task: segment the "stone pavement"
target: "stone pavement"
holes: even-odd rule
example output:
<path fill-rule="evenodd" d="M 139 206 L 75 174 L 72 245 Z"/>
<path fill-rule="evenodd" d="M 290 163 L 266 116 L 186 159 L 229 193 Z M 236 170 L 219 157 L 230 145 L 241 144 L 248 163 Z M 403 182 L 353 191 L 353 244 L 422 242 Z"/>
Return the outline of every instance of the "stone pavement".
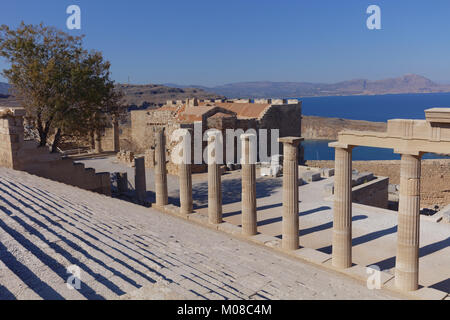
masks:
<path fill-rule="evenodd" d="M 134 298 L 236 299 L 389 299 L 398 298 L 392 293 L 367 289 L 365 285 L 347 277 L 290 258 L 272 251 L 187 222 L 146 208 L 19 172 L 0 168 L 0 299 L 99 299 Z M 71 274 L 67 272 L 67 267 L 75 265 L 80 269 L 81 290 L 69 290 L 66 283 Z"/>
<path fill-rule="evenodd" d="M 353 262 L 362 266 L 377 265 L 382 270 L 392 274 L 395 264 L 397 233 L 397 213 L 393 211 L 354 204 L 353 209 Z M 324 186 L 333 182 L 333 178 L 329 178 L 299 186 L 300 245 L 330 254 L 331 249 L 333 214 L 333 202 L 325 199 Z M 423 216 L 421 219 L 419 284 L 445 292 L 450 293 L 450 228 L 450 224 L 430 222 Z M 282 227 L 282 177 L 277 178 L 261 177 L 257 174 L 256 188 L 257 200 L 257 211 L 258 231 L 269 236 L 281 237 Z M 241 171 L 231 171 L 222 176 L 223 206 L 223 216 L 225 221 L 237 225 L 241 225 Z M 203 214 L 207 214 L 207 203 L 208 197 L 207 174 L 193 174 L 193 189 L 194 209 Z M 112 163 L 112 158 L 84 161 L 87 167 L 92 167 L 99 171 L 103 170 L 120 171 L 125 170 L 124 166 Z M 178 177 L 168 174 L 169 202 L 178 205 L 179 192 Z M 147 168 L 147 196 L 149 201 L 154 201 L 154 183 L 153 170 Z M 132 171 L 128 175 L 134 176 L 133 168 L 127 168 Z"/>

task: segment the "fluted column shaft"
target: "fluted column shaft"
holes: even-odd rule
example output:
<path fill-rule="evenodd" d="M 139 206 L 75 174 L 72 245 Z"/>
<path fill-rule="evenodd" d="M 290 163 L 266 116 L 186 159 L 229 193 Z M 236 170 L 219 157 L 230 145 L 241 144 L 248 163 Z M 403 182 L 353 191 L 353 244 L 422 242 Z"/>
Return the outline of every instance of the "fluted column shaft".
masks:
<path fill-rule="evenodd" d="M 252 134 L 241 134 L 242 146 L 242 189 L 242 233 L 249 236 L 257 234 L 257 223 L 256 200 L 256 159 L 254 159 L 254 154 L 256 145 L 256 135 Z"/>
<path fill-rule="evenodd" d="M 395 284 L 399 289 L 407 291 L 418 290 L 419 256 L 420 213 L 420 186 L 421 164 L 421 156 L 402 154 L 401 159 L 400 188 L 397 239 L 397 251 L 395 275 Z"/>
<path fill-rule="evenodd" d="M 161 207 L 168 204 L 168 197 L 167 174 L 166 168 L 165 139 L 164 130 L 159 130 L 155 135 L 156 140 L 155 157 L 155 181 L 156 201 L 156 205 Z"/>
<path fill-rule="evenodd" d="M 285 137 L 278 140 L 283 143 L 284 156 L 283 167 L 283 206 L 282 229 L 282 248 L 288 250 L 296 250 L 299 246 L 299 229 L 298 184 L 298 146 L 302 138 L 294 137 Z"/>
<path fill-rule="evenodd" d="M 185 215 L 192 213 L 193 208 L 192 187 L 192 181 L 191 154 L 191 130 L 186 130 L 185 136 L 183 138 L 183 153 L 182 162 L 179 166 L 180 195 L 180 213 Z"/>
<path fill-rule="evenodd" d="M 214 149 L 214 152 L 210 152 L 209 149 L 208 152 L 208 212 L 209 222 L 212 224 L 217 224 L 222 223 L 222 198 L 221 177 L 220 166 L 217 162 L 216 157 L 217 150 Z M 212 148 L 215 146 L 217 147 L 216 141 L 217 137 L 217 133 L 211 133 L 208 137 L 208 148 Z"/>
<path fill-rule="evenodd" d="M 146 197 L 146 185 L 145 164 L 145 157 L 135 158 L 135 189 L 136 195 L 138 202 L 142 204 L 145 201 Z"/>
<path fill-rule="evenodd" d="M 334 213 L 333 226 L 332 249 L 332 266 L 339 268 L 349 268 L 352 264 L 352 147 L 345 148 L 335 147 L 335 166 L 334 199 Z"/>

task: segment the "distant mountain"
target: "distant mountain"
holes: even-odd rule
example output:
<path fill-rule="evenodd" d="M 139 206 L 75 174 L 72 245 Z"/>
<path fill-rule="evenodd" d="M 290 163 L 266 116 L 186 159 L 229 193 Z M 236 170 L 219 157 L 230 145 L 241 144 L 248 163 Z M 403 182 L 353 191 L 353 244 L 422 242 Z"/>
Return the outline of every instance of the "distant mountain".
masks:
<path fill-rule="evenodd" d="M 124 95 L 123 99 L 123 103 L 135 108 L 143 108 L 163 104 L 168 100 L 180 100 L 188 98 L 209 99 L 224 98 L 223 96 L 208 92 L 198 88 L 173 88 L 161 85 L 152 84 L 144 85 L 134 85 L 118 84 L 115 88 L 122 91 Z M 19 106 L 19 101 L 13 96 L 8 93 L 9 85 L 5 83 L 0 83 L 0 106 Z"/>
<path fill-rule="evenodd" d="M 8 92 L 10 85 L 7 83 L 0 82 L 0 94 L 6 95 L 7 93 L 8 95 Z"/>
<path fill-rule="evenodd" d="M 385 94 L 418 93 L 450 92 L 450 85 L 440 85 L 422 76 L 413 74 L 409 74 L 401 77 L 373 81 L 365 79 L 357 79 L 330 84 L 322 83 L 296 82 L 249 82 L 233 83 L 214 87 L 192 86 L 201 88 L 206 91 L 212 92 L 232 98 L 247 97 L 251 98 L 288 97 L 323 96 L 346 95 L 366 95 Z M 178 87 L 175 83 L 170 86 Z"/>

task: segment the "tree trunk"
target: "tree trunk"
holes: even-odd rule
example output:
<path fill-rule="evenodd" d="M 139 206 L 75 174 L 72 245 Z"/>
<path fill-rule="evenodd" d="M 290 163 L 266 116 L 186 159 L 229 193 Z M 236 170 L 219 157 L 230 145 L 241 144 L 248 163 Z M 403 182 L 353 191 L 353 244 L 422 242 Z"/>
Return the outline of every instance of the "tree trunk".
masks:
<path fill-rule="evenodd" d="M 37 115 L 37 121 L 36 119 L 39 136 L 40 141 L 39 142 L 39 147 L 43 147 L 47 145 L 48 135 L 50 128 L 52 120 L 52 118 L 51 118 L 44 123 L 43 125 L 40 114 Z"/>
<path fill-rule="evenodd" d="M 55 134 L 55 136 L 52 145 L 51 149 L 51 153 L 56 153 L 57 151 L 57 149 L 61 140 L 62 135 L 61 134 L 61 130 L 62 129 L 58 128 Z"/>

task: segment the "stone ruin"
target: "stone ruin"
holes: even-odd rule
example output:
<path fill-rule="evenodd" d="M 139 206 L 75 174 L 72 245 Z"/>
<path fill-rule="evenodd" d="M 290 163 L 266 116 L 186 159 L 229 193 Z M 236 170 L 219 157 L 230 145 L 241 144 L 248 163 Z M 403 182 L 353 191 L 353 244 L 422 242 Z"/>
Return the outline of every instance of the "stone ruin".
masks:
<path fill-rule="evenodd" d="M 27 172 L 31 174 L 88 190 L 100 193 L 107 195 L 111 195 L 111 189 L 110 174 L 106 172 L 99 173 L 90 168 L 85 168 L 84 164 L 75 162 L 69 158 L 64 157 L 58 153 L 50 153 L 47 147 L 38 147 L 37 141 L 24 139 L 24 120 L 25 110 L 22 108 L 0 107 L 0 166 L 13 169 Z"/>
<path fill-rule="evenodd" d="M 269 132 L 267 137 L 270 141 L 270 129 L 279 129 L 279 137 L 288 136 L 301 136 L 301 121 L 302 115 L 301 102 L 296 99 L 257 99 L 253 101 L 249 99 L 226 99 L 208 100 L 189 99 L 185 100 L 169 101 L 161 108 L 152 110 L 139 110 L 131 111 L 131 133 L 133 143 L 136 147 L 136 152 L 146 153 L 146 167 L 153 168 L 154 164 L 150 150 L 154 149 L 156 144 L 156 132 L 164 128 L 166 137 L 166 159 L 168 160 L 167 169 L 172 174 L 178 174 L 178 166 L 171 164 L 171 155 L 176 142 L 170 141 L 171 133 L 180 128 L 193 129 L 195 124 L 201 125 L 202 135 L 209 129 L 216 129 L 222 132 L 223 137 L 227 129 L 240 130 L 245 131 L 249 129 L 267 129 Z M 193 165 L 191 169 L 195 172 L 206 172 L 207 167 L 204 163 Z M 299 162 L 303 162 L 303 149 L 299 145 Z M 234 146 L 236 156 L 239 143 L 239 139 L 236 135 Z M 226 142 L 224 138 L 224 162 L 226 166 Z M 268 157 L 271 156 L 270 143 L 267 148 Z M 205 141 L 202 146 L 207 146 Z M 240 162 L 235 159 L 234 163 Z"/>
<path fill-rule="evenodd" d="M 129 167 L 134 167 L 134 163 L 135 157 L 134 152 L 121 150 L 121 151 L 117 153 L 116 157 L 119 162 L 120 163 L 124 164 Z"/>

